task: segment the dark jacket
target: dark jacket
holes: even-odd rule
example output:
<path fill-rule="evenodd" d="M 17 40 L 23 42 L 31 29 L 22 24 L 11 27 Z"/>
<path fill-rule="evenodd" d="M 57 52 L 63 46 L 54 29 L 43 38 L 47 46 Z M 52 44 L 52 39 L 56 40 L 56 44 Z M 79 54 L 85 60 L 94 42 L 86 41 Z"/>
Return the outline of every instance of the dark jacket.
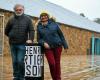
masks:
<path fill-rule="evenodd" d="M 57 46 L 62 46 L 63 44 L 64 48 L 68 48 L 68 46 L 62 33 L 57 23 L 51 20 L 49 20 L 47 25 L 45 26 L 42 25 L 40 21 L 38 24 L 37 29 L 37 33 L 38 35 L 37 34 L 38 38 L 39 45 L 40 43 L 43 47 L 44 42 L 47 42 L 50 46 L 52 48 L 59 47 Z"/>
<path fill-rule="evenodd" d="M 27 42 L 25 41 L 29 39 L 33 41 L 34 37 L 34 30 L 31 19 L 27 16 L 24 14 L 22 16 L 18 16 L 14 15 L 14 16 L 10 18 L 6 26 L 5 31 L 5 36 L 6 34 L 9 38 L 9 43 L 12 44 L 24 44 Z"/>

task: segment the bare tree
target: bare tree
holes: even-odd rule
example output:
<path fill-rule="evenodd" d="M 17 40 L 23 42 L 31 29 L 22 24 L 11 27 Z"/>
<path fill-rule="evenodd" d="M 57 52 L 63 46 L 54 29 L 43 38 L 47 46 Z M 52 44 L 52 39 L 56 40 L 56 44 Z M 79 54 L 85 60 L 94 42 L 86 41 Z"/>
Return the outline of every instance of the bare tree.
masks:
<path fill-rule="evenodd" d="M 95 18 L 94 21 L 95 22 L 100 24 L 100 18 Z"/>

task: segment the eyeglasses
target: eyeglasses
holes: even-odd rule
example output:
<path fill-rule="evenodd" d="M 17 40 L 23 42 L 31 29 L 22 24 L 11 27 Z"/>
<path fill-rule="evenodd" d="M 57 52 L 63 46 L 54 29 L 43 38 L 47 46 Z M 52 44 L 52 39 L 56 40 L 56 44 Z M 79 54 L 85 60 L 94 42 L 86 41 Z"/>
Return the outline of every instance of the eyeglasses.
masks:
<path fill-rule="evenodd" d="M 48 18 L 48 16 L 47 15 L 43 15 L 42 17 L 41 15 L 41 19 Z"/>

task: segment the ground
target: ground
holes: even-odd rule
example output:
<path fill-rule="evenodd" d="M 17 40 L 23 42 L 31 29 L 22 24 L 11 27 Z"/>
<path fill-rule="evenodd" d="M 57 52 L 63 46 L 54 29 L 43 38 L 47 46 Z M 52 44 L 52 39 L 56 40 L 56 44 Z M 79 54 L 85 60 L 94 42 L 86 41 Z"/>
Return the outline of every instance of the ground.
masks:
<path fill-rule="evenodd" d="M 86 55 L 70 55 L 64 54 L 63 56 L 62 54 L 61 61 L 62 76 L 62 80 L 98 80 L 98 79 L 100 75 L 100 70 L 98 67 L 98 70 L 89 70 L 90 68 L 90 61 L 91 57 Z M 3 56 L 5 57 L 0 56 L 0 80 L 12 80 L 12 66 L 11 62 L 12 64 L 11 57 L 9 56 Z M 52 80 L 50 74 L 47 61 L 45 57 L 44 59 L 44 63 L 45 67 L 44 65 L 45 69 L 44 74 L 45 79 L 43 80 Z M 2 61 L 3 59 L 3 63 L 2 65 Z M 3 64 L 3 68 L 2 66 Z"/>

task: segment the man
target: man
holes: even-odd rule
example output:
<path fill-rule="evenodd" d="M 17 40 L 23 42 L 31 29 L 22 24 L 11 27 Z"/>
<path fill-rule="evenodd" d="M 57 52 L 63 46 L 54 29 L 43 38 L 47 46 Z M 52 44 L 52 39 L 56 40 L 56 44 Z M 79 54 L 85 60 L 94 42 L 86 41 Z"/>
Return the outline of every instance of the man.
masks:
<path fill-rule="evenodd" d="M 9 39 L 9 41 L 11 52 L 13 67 L 13 76 L 14 76 L 13 80 L 24 80 L 25 67 L 24 64 L 25 48 L 25 43 L 31 43 L 33 42 L 34 34 L 34 30 L 31 19 L 27 16 L 24 14 L 24 6 L 20 4 L 16 4 L 14 7 L 14 12 L 15 12 L 14 14 L 9 20 L 6 26 L 5 31 L 5 35 L 7 35 Z"/>

